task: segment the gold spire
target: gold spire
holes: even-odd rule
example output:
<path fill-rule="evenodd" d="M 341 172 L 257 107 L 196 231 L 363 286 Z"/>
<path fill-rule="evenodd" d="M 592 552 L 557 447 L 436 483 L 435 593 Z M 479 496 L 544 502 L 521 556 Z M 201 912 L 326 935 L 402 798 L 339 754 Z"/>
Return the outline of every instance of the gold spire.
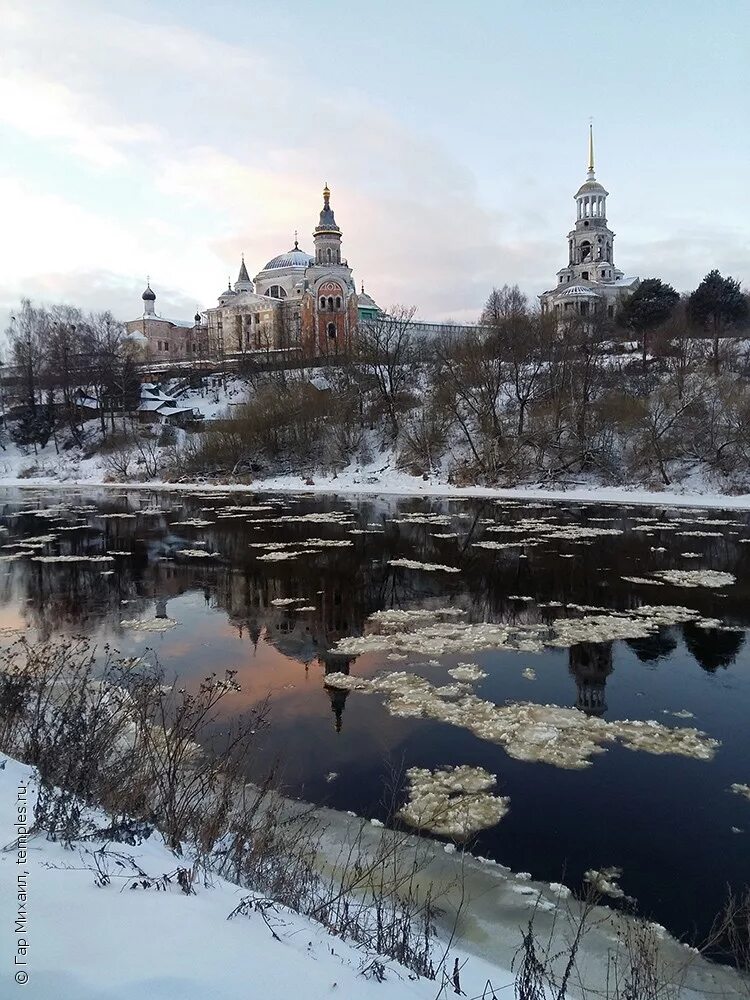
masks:
<path fill-rule="evenodd" d="M 594 177 L 594 155 L 593 132 L 593 123 L 590 121 L 589 130 L 588 153 L 588 177 L 593 180 Z"/>
<path fill-rule="evenodd" d="M 330 197 L 330 190 L 326 182 L 323 190 L 323 194 L 324 202 L 327 207 Z"/>

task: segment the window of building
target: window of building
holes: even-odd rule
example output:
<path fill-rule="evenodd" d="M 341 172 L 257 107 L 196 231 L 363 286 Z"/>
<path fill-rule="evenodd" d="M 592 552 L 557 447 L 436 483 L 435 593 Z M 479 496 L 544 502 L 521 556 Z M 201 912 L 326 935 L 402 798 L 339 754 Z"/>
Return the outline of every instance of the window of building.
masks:
<path fill-rule="evenodd" d="M 169 342 L 164 341 L 164 350 L 167 351 L 169 350 Z"/>
<path fill-rule="evenodd" d="M 334 300 L 332 296 L 329 296 L 327 301 L 328 303 L 328 309 L 333 312 L 334 306 Z"/>
<path fill-rule="evenodd" d="M 330 263 L 332 262 L 332 251 L 329 247 L 327 250 L 327 262 Z"/>
<path fill-rule="evenodd" d="M 583 273 L 582 271 L 582 277 L 584 280 L 588 280 L 589 278 L 589 273 L 588 271 L 584 271 Z"/>
<path fill-rule="evenodd" d="M 269 287 L 265 293 L 266 296 L 278 299 L 286 298 L 286 292 L 283 287 L 277 284 L 274 284 Z"/>
<path fill-rule="evenodd" d="M 606 273 L 603 269 L 601 272 L 601 276 L 603 279 L 606 275 Z"/>
<path fill-rule="evenodd" d="M 559 278 L 559 282 L 562 283 L 564 279 L 564 276 L 561 275 Z"/>
<path fill-rule="evenodd" d="M 614 317 L 614 306 L 609 304 L 607 312 L 608 316 L 610 319 Z"/>
<path fill-rule="evenodd" d="M 329 339 L 336 339 L 336 328 L 335 324 L 331 322 L 327 327 L 327 334 Z"/>
<path fill-rule="evenodd" d="M 342 301 L 341 297 L 337 296 L 336 299 L 336 307 L 337 309 L 341 309 Z"/>
<path fill-rule="evenodd" d="M 320 296 L 320 308 L 325 311 L 326 305 L 326 300 L 324 296 Z"/>
<path fill-rule="evenodd" d="M 589 303 L 584 301 L 580 302 L 580 311 L 581 315 L 586 315 L 589 311 Z"/>

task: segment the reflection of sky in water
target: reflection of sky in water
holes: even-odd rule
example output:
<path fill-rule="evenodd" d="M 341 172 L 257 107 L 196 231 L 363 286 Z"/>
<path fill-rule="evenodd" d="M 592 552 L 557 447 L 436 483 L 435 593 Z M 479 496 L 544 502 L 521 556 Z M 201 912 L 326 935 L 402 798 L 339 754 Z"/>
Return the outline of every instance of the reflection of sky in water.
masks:
<path fill-rule="evenodd" d="M 478 837 L 477 851 L 541 878 L 577 883 L 586 867 L 622 866 L 622 887 L 660 921 L 686 932 L 719 907 L 726 882 L 750 882 L 750 803 L 726 790 L 732 782 L 750 782 L 750 748 L 747 734 L 750 682 L 745 634 L 680 625 L 642 639 L 525 653 L 497 650 L 439 658 L 438 665 L 426 665 L 424 656 L 392 661 L 382 652 L 345 659 L 331 651 L 340 637 L 362 634 L 368 614 L 383 608 L 453 607 L 465 610 L 468 620 L 537 624 L 578 612 L 537 606 L 551 600 L 625 610 L 644 604 L 684 605 L 708 616 L 748 628 L 748 518 L 745 514 L 519 504 L 382 499 L 357 503 L 329 498 L 267 498 L 273 509 L 218 517 L 229 506 L 265 503 L 256 497 L 214 498 L 53 494 L 9 493 L 0 502 L 5 544 L 50 532 L 59 536 L 44 553 L 89 554 L 129 551 L 107 563 L 40 563 L 27 559 L 0 564 L 0 639 L 7 644 L 27 625 L 40 637 L 84 633 L 127 654 L 153 650 L 168 674 L 195 681 L 213 671 L 236 670 L 243 689 L 226 703 L 228 713 L 242 712 L 270 697 L 271 719 L 257 767 L 281 760 L 289 792 L 367 815 L 384 815 L 394 777 L 410 765 L 478 764 L 499 776 L 499 793 L 511 796 L 510 814 Z M 608 719 L 654 719 L 668 726 L 695 725 L 723 742 L 712 763 L 636 752 L 613 744 L 583 771 L 512 760 L 502 749 L 460 729 L 423 719 L 401 719 L 388 714 L 379 695 L 335 692 L 323 685 L 326 670 L 346 670 L 367 677 L 382 669 L 413 670 L 436 684 L 451 683 L 447 670 L 461 660 L 478 663 L 489 675 L 474 687 L 480 697 L 498 703 L 520 700 L 575 706 Z M 556 539 L 531 546 L 496 551 L 473 547 L 475 540 L 509 540 L 493 528 L 531 517 L 552 517 L 554 524 L 614 527 L 626 532 L 592 540 Z M 622 576 L 646 577 L 660 569 L 705 569 L 730 571 L 738 582 L 724 591 L 628 584 Z M 257 542 L 299 542 L 312 538 L 351 539 L 354 544 L 283 562 L 263 562 Z M 102 513 L 159 505 L 167 515 L 109 518 L 91 510 L 60 511 L 55 519 L 15 515 L 19 508 L 98 504 Z M 176 620 L 177 627 L 159 634 L 120 629 L 120 620 L 156 617 Z M 404 559 L 458 566 L 460 575 L 390 568 L 389 559 Z M 339 522 L 279 522 L 279 516 L 338 510 Z M 449 514 L 449 523 L 403 523 L 405 511 Z M 291 596 L 317 609 L 303 614 L 271 603 Z M 183 559 L 175 553 L 202 545 L 220 559 Z M 700 519 L 732 522 L 696 528 L 714 534 L 681 536 Z M 190 517 L 215 522 L 204 529 L 175 524 Z M 372 527 L 372 534 L 348 534 L 353 524 Z M 694 720 L 664 713 L 692 711 Z M 532 602 L 512 600 L 509 595 L 530 595 Z"/>

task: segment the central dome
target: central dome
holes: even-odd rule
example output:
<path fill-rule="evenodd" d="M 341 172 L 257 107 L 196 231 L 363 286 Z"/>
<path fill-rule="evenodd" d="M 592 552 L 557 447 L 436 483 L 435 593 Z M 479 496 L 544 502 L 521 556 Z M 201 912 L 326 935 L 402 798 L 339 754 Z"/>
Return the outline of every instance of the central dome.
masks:
<path fill-rule="evenodd" d="M 276 256 L 265 265 L 263 271 L 294 267 L 306 268 L 315 262 L 312 256 L 296 247 L 283 254 Z"/>

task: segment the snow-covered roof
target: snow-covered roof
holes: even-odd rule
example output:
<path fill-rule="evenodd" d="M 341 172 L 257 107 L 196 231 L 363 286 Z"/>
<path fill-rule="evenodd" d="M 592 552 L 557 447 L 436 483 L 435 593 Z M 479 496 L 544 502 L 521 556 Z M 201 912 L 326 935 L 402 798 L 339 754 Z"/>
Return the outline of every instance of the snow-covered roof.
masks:
<path fill-rule="evenodd" d="M 169 405 L 162 400 L 152 399 L 143 399 L 137 409 L 141 412 L 156 412 L 165 407 L 170 408 Z"/>
<path fill-rule="evenodd" d="M 615 280 L 614 284 L 618 287 L 630 287 L 640 283 L 640 279 L 636 276 L 626 276 L 622 275 Z"/>
<path fill-rule="evenodd" d="M 309 254 L 301 250 L 296 245 L 293 249 L 277 256 L 272 259 L 264 265 L 263 271 L 280 269 L 290 267 L 297 267 L 306 268 L 314 263 L 314 258 Z"/>
<path fill-rule="evenodd" d="M 567 297 L 578 298 L 583 297 L 587 298 L 592 297 L 600 297 L 603 293 L 591 285 L 577 284 L 568 285 L 560 289 L 558 293 L 560 297 Z"/>
<path fill-rule="evenodd" d="M 195 324 L 190 321 L 179 320 L 170 318 L 155 314 L 144 313 L 140 318 L 145 321 L 150 322 L 157 322 L 168 323 L 175 327 L 184 328 L 192 328 Z"/>
<path fill-rule="evenodd" d="M 144 400 L 158 400 L 164 402 L 174 402 L 174 398 L 153 387 L 147 391 L 145 387 L 142 387 L 141 398 Z"/>

